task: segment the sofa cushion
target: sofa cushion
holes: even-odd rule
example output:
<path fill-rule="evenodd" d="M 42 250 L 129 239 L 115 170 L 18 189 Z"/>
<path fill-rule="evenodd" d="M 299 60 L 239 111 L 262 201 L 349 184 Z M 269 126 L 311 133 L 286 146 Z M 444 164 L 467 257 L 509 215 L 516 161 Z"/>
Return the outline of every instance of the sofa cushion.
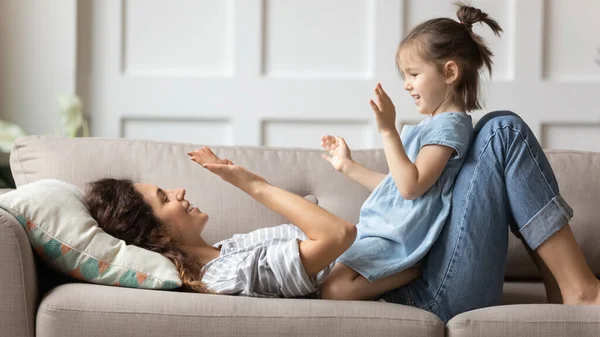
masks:
<path fill-rule="evenodd" d="M 160 289 L 172 289 L 181 286 L 179 274 L 172 262 L 160 254 L 131 245 L 126 245 L 124 241 L 117 239 L 103 231 L 89 213 L 83 202 L 83 192 L 78 188 L 68 183 L 52 179 L 45 179 L 21 186 L 16 190 L 0 195 L 0 207 L 12 214 L 26 231 L 33 249 L 46 263 L 76 279 L 102 284 L 139 288 Z"/>
<path fill-rule="evenodd" d="M 447 337 L 486 336 L 490 337 L 519 336 L 538 337 L 571 336 L 591 337 L 597 336 L 600 329 L 600 311 L 598 306 L 575 306 L 555 304 L 522 304 L 518 305 L 507 305 L 484 308 L 463 313 L 456 316 L 447 323 Z"/>
<path fill-rule="evenodd" d="M 444 324 L 438 317 L 429 312 L 409 306 L 380 302 L 356 301 L 336 301 L 312 299 L 279 299 L 146 290 L 111 287 L 80 283 L 73 283 L 60 286 L 50 291 L 40 304 L 37 315 L 37 336 L 59 336 L 64 337 L 85 336 L 89 337 L 112 336 L 150 337 L 155 336 L 221 336 L 347 336 L 415 336 L 444 336 Z"/>

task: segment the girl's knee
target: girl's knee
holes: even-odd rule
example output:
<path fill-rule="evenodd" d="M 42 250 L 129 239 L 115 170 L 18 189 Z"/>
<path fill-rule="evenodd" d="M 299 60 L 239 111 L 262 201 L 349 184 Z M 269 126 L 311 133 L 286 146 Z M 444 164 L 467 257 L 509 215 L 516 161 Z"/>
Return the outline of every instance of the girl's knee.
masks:
<path fill-rule="evenodd" d="M 321 288 L 321 299 L 338 300 L 345 300 L 347 296 L 346 291 L 344 284 L 338 280 L 329 280 L 324 283 Z"/>
<path fill-rule="evenodd" d="M 321 286 L 321 299 L 342 300 L 349 300 L 352 296 L 352 288 L 353 282 L 357 275 L 355 271 L 342 264 L 337 264 Z"/>
<path fill-rule="evenodd" d="M 321 288 L 321 299 L 338 300 L 351 300 L 355 299 L 353 293 L 355 289 L 353 289 L 354 284 L 352 279 L 345 277 L 337 277 L 330 279 L 326 279 Z"/>

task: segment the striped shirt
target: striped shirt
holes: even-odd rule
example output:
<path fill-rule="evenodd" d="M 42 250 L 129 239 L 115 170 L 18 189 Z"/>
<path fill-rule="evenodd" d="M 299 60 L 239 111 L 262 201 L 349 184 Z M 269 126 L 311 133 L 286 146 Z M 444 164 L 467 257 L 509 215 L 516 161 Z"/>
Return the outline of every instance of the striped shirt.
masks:
<path fill-rule="evenodd" d="M 297 226 L 290 224 L 286 224 L 278 226 L 259 229 L 246 234 L 236 234 L 231 238 L 215 243 L 214 247 L 221 247 L 219 257 L 211 261 L 202 268 L 203 280 L 209 290 L 223 294 L 238 295 L 258 297 L 303 297 L 316 294 L 320 286 L 333 267 L 335 261 L 318 273 L 315 277 L 309 278 L 304 269 L 299 254 L 299 241 L 303 241 L 308 238 Z"/>

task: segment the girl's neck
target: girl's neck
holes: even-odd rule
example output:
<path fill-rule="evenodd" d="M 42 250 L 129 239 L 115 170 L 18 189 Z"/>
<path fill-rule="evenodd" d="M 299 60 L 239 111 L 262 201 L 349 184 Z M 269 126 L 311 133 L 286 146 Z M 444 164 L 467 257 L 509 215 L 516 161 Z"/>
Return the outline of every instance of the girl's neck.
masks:
<path fill-rule="evenodd" d="M 452 101 L 444 101 L 431 115 L 432 117 L 445 112 L 464 112 L 464 104 L 460 104 Z"/>

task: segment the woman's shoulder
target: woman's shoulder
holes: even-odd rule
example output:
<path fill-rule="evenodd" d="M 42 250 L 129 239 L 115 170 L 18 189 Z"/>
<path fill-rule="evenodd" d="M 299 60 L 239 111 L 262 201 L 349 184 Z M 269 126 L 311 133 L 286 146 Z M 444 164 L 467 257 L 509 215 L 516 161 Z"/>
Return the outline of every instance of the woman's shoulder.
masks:
<path fill-rule="evenodd" d="M 216 247 L 221 245 L 222 255 L 235 253 L 239 253 L 245 251 L 251 251 L 259 247 L 268 246 L 293 239 L 306 239 L 306 235 L 296 226 L 292 224 L 282 224 L 282 225 L 260 228 L 247 233 L 233 235 L 231 238 L 220 241 L 214 245 Z"/>
<path fill-rule="evenodd" d="M 249 261 L 253 261 L 258 259 L 266 254 L 269 247 L 287 242 L 291 240 L 305 240 L 307 237 L 298 227 L 292 224 L 284 224 L 282 225 L 262 228 L 243 234 L 234 234 L 231 238 L 220 241 L 212 246 L 221 248 L 219 256 L 205 265 L 203 269 L 208 270 L 213 267 L 219 270 L 239 269 L 241 266 Z"/>

